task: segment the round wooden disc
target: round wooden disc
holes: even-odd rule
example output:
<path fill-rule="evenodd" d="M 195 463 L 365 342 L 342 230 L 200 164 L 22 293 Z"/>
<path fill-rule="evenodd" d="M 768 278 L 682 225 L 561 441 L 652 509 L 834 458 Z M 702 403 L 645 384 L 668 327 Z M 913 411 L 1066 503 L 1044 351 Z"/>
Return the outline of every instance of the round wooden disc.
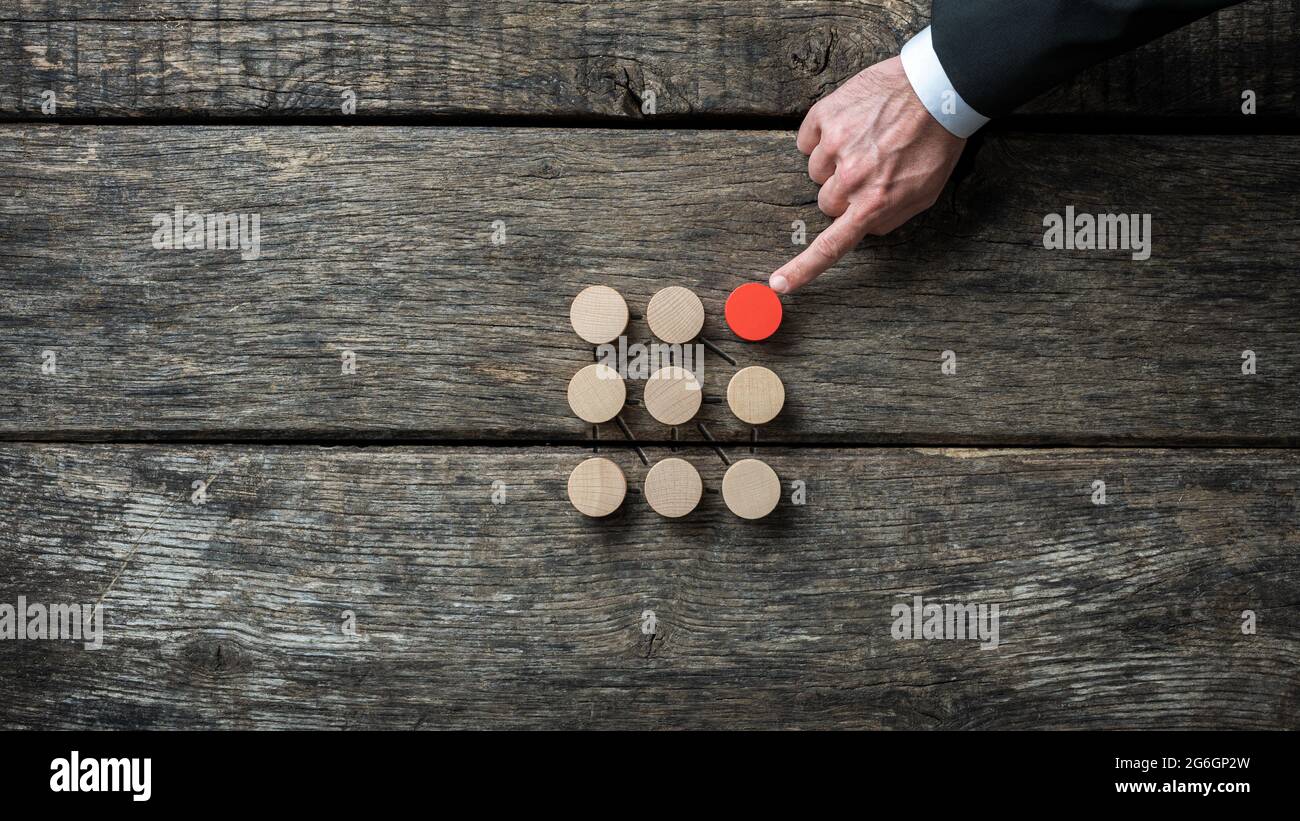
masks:
<path fill-rule="evenodd" d="M 602 363 L 596 363 L 583 368 L 573 376 L 569 383 L 567 391 L 568 402 L 575 415 L 587 422 L 597 424 L 609 421 L 621 411 L 626 399 L 626 387 L 624 381 L 617 371 Z"/>
<path fill-rule="evenodd" d="M 773 469 L 764 462 L 756 459 L 744 459 L 731 465 L 723 477 L 722 494 L 727 507 L 737 516 L 747 519 L 759 519 L 768 515 L 777 505 L 781 491 L 780 481 Z"/>
<path fill-rule="evenodd" d="M 741 420 L 752 425 L 763 425 L 776 417 L 783 407 L 785 395 L 783 384 L 780 379 L 773 371 L 761 366 L 749 366 L 738 371 L 729 382 L 727 390 L 727 401 L 733 413 Z"/>
<path fill-rule="evenodd" d="M 585 288 L 573 300 L 570 312 L 571 325 L 580 338 L 594 345 L 607 343 L 617 338 L 627 327 L 629 316 L 627 304 L 619 292 L 607 286 L 597 285 Z"/>
<path fill-rule="evenodd" d="M 604 517 L 615 511 L 623 502 L 626 492 L 626 482 L 623 472 L 614 462 L 602 457 L 594 457 L 584 461 L 574 468 L 568 480 L 567 491 L 571 503 L 582 514 L 593 517 Z"/>
<path fill-rule="evenodd" d="M 741 285 L 731 293 L 724 305 L 724 316 L 727 323 L 738 337 L 747 341 L 761 341 L 771 336 L 780 325 L 783 313 L 782 304 L 776 292 L 763 283 L 752 282 Z"/>
<path fill-rule="evenodd" d="M 697 337 L 702 329 L 705 315 L 704 307 L 700 299 L 691 291 L 681 286 L 671 286 L 658 291 L 652 298 L 647 306 L 646 319 L 652 334 L 668 344 L 680 344 L 689 342 Z"/>
<path fill-rule="evenodd" d="M 644 482 L 643 491 L 649 505 L 659 514 L 668 518 L 677 518 L 689 514 L 699 503 L 702 493 L 702 483 L 699 473 L 692 464 L 682 459 L 673 457 L 660 460 L 649 471 Z"/>
<path fill-rule="evenodd" d="M 691 372 L 678 366 L 669 366 L 656 371 L 646 382 L 644 393 L 645 406 L 649 413 L 661 423 L 674 426 L 683 424 L 695 416 L 702 402 L 702 386 Z"/>

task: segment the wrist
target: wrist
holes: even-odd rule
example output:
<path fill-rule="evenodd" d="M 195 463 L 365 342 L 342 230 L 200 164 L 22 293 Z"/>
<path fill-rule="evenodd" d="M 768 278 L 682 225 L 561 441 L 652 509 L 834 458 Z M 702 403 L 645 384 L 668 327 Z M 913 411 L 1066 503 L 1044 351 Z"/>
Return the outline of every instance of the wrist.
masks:
<path fill-rule="evenodd" d="M 934 49 L 930 26 L 926 27 L 905 44 L 900 54 L 903 70 L 916 97 L 933 118 L 949 132 L 959 138 L 967 138 L 988 122 L 988 118 L 969 106 L 953 86 Z"/>

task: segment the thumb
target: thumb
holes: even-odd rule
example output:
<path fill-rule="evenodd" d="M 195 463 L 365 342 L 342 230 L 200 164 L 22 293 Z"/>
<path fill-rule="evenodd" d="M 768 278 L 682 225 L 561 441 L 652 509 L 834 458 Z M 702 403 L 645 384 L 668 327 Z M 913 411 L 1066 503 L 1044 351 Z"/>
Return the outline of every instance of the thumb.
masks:
<path fill-rule="evenodd" d="M 866 235 L 869 225 L 863 209 L 851 208 L 820 233 L 804 251 L 773 273 L 769 279 L 769 286 L 779 293 L 790 293 L 808 283 L 830 268 L 858 244 Z"/>

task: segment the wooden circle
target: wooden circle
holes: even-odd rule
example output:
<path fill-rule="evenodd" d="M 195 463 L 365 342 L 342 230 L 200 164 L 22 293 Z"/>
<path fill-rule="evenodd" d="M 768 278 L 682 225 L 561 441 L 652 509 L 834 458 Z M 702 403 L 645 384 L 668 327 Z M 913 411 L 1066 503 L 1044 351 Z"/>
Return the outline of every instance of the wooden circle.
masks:
<path fill-rule="evenodd" d="M 627 304 L 619 292 L 607 286 L 597 285 L 585 288 L 573 300 L 570 312 L 571 325 L 580 338 L 594 345 L 606 344 L 620 336 L 627 327 L 629 316 Z"/>
<path fill-rule="evenodd" d="M 705 313 L 703 304 L 693 292 L 681 286 L 671 286 L 658 291 L 652 298 L 647 306 L 646 319 L 652 333 L 664 342 L 671 344 L 680 344 L 689 342 L 698 336 L 703 326 Z"/>
<path fill-rule="evenodd" d="M 647 411 L 662 424 L 677 426 L 688 421 L 699 411 L 702 400 L 702 386 L 691 372 L 678 366 L 669 366 L 656 371 L 645 383 L 644 400 Z"/>
<path fill-rule="evenodd" d="M 773 371 L 761 366 L 749 366 L 738 371 L 729 382 L 727 390 L 727 401 L 733 413 L 741 420 L 752 425 L 766 424 L 778 415 L 783 406 L 785 395 L 783 384 L 780 379 Z"/>
<path fill-rule="evenodd" d="M 725 473 L 722 484 L 722 495 L 727 507 L 737 516 L 747 519 L 759 519 L 768 515 L 777 505 L 781 491 L 780 481 L 773 469 L 764 462 L 756 459 L 744 459 L 733 464 Z"/>
<path fill-rule="evenodd" d="M 575 415 L 587 422 L 595 424 L 606 422 L 615 417 L 623 408 L 626 398 L 626 387 L 624 381 L 617 371 L 602 363 L 596 363 L 583 368 L 573 376 L 569 383 L 567 391 L 568 402 Z"/>
<path fill-rule="evenodd" d="M 765 284 L 752 282 L 737 287 L 729 296 L 723 308 L 726 322 L 737 336 L 748 341 L 761 341 L 771 336 L 780 325 L 783 313 L 781 301 L 775 291 Z"/>
<path fill-rule="evenodd" d="M 626 480 L 622 471 L 614 462 L 602 457 L 594 457 L 584 461 L 574 468 L 568 480 L 567 491 L 571 503 L 582 514 L 593 517 L 604 517 L 615 511 L 622 503 L 626 494 Z"/>
<path fill-rule="evenodd" d="M 656 463 L 648 472 L 643 485 L 643 491 L 649 505 L 659 514 L 668 518 L 682 517 L 692 512 L 699 503 L 702 493 L 702 483 L 699 473 L 692 464 L 682 459 L 673 457 L 664 459 Z"/>

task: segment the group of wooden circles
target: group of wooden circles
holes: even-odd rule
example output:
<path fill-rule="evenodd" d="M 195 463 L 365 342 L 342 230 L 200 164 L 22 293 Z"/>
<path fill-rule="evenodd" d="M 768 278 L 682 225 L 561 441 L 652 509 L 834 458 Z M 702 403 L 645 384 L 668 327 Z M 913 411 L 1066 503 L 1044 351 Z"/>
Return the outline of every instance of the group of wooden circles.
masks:
<path fill-rule="evenodd" d="M 651 417 L 674 428 L 691 420 L 701 408 L 703 387 L 691 370 L 670 364 L 648 376 L 642 400 Z M 627 402 L 627 387 L 621 374 L 602 362 L 583 367 L 570 380 L 567 392 L 569 405 L 579 419 L 598 425 L 616 418 Z M 652 465 L 645 478 L 643 492 L 651 508 L 666 518 L 678 518 L 693 512 L 702 497 L 703 485 L 698 470 L 687 460 L 672 456 Z M 781 484 L 774 470 L 761 460 L 750 458 L 732 463 L 724 475 L 721 491 L 726 506 L 744 519 L 762 519 L 778 505 Z M 568 479 L 568 495 L 575 508 L 586 516 L 604 517 L 619 509 L 627 493 L 627 481 L 619 465 L 604 457 L 593 457 L 576 466 Z M 571 304 L 570 321 L 578 336 L 594 346 L 612 342 L 625 332 L 630 316 L 626 300 L 615 289 L 599 285 L 582 290 Z M 673 346 L 696 340 L 703 327 L 705 312 L 700 298 L 687 288 L 672 285 L 657 292 L 647 306 L 646 321 L 655 337 Z M 727 400 L 731 411 L 746 424 L 763 425 L 779 415 L 786 397 L 781 379 L 768 368 L 753 366 L 740 369 L 728 383 Z M 770 335 L 780 323 L 780 299 L 754 294 L 753 283 L 739 287 L 727 301 L 726 320 L 740 338 L 755 342 Z"/>

